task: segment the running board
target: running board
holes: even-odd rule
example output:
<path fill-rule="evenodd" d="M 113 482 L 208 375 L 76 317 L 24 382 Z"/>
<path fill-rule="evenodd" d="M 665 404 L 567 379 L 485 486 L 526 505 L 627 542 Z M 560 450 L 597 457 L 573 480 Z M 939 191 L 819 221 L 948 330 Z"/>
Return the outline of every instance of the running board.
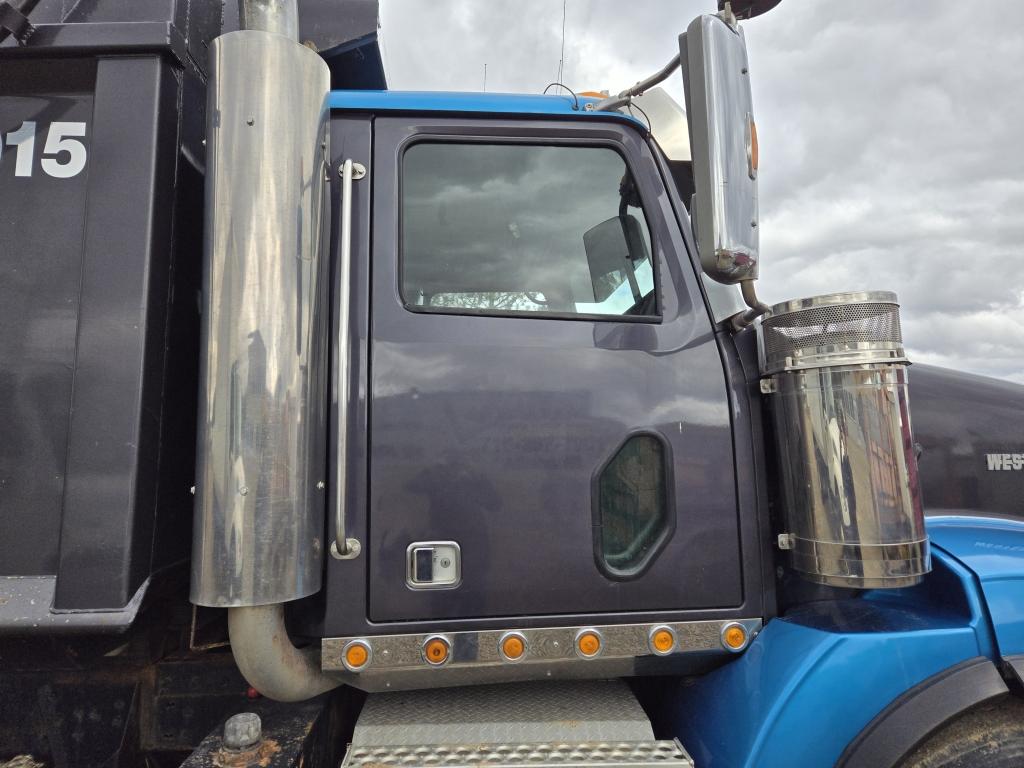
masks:
<path fill-rule="evenodd" d="M 650 722 L 629 687 L 621 679 L 509 684 L 370 694 L 360 714 L 342 768 L 367 768 L 379 766 L 398 768 L 582 768 L 593 765 L 605 768 L 644 768 L 658 765 L 668 768 L 693 768 L 692 760 L 678 741 L 656 740 Z"/>
<path fill-rule="evenodd" d="M 466 744 L 420 745 L 401 747 L 350 747 L 341 768 L 370 768 L 375 765 L 396 768 L 506 768 L 585 768 L 597 766 L 604 768 L 693 768 L 694 764 L 678 741 L 651 741 L 641 742 L 554 742 L 511 744 Z"/>

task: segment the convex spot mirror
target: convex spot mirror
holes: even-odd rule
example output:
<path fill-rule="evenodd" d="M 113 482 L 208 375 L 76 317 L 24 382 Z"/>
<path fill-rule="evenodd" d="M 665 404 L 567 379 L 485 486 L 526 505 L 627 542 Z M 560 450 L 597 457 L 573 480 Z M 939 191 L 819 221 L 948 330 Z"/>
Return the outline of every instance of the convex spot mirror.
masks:
<path fill-rule="evenodd" d="M 691 212 L 702 268 L 707 275 L 718 282 L 729 284 L 756 279 L 758 275 L 757 141 L 753 115 L 747 52 L 742 28 L 716 15 L 704 15 L 695 19 L 679 39 L 692 158 L 695 192 Z"/>
<path fill-rule="evenodd" d="M 583 237 L 596 303 L 604 302 L 625 280 L 629 282 L 634 301 L 638 303 L 643 296 L 636 277 L 636 266 L 649 257 L 642 229 L 638 220 L 630 213 L 608 219 L 587 231 Z"/>

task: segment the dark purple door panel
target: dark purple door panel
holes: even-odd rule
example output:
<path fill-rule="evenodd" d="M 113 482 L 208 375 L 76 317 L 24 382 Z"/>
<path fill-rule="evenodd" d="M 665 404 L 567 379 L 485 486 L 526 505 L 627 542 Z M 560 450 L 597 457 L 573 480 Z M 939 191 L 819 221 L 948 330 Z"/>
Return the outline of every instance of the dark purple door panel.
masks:
<path fill-rule="evenodd" d="M 637 132 L 617 124 L 472 123 L 437 120 L 423 126 L 398 118 L 376 120 L 373 185 L 374 202 L 370 376 L 370 467 L 368 552 L 370 620 L 383 621 L 725 608 L 744 602 L 729 401 L 720 353 L 653 158 Z M 636 318 L 572 319 L 473 316 L 409 311 L 399 297 L 399 194 L 401 151 L 415 137 L 464 137 L 468 130 L 479 140 L 533 141 L 616 147 L 628 161 L 647 211 L 660 290 L 661 322 L 636 322 Z M 595 562 L 593 489 L 596 474 L 633 433 L 655 433 L 667 447 L 675 528 L 654 559 L 634 578 L 616 581 L 603 574 Z M 407 548 L 415 541 L 457 541 L 462 551 L 461 584 L 455 589 L 413 590 L 406 585 Z"/>

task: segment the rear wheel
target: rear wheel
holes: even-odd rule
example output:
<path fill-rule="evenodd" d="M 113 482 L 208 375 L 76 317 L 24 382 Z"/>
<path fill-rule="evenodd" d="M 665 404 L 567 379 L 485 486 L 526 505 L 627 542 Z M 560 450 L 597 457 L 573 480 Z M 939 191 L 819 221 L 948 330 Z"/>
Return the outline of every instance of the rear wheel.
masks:
<path fill-rule="evenodd" d="M 1024 764 L 1024 701 L 1011 696 L 1003 696 L 972 708 L 935 732 L 899 764 L 899 768 L 1018 768 Z"/>

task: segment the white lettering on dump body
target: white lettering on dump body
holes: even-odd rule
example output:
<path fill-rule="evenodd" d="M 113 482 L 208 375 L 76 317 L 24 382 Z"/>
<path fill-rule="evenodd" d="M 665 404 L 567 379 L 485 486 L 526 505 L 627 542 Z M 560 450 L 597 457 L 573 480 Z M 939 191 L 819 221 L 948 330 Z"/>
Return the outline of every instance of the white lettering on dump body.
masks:
<path fill-rule="evenodd" d="M 88 154 L 86 146 L 79 138 L 85 138 L 87 131 L 86 122 L 62 122 L 58 121 L 50 124 L 46 131 L 46 137 L 42 154 L 54 156 L 41 158 L 39 164 L 43 172 L 50 177 L 61 179 L 71 178 L 81 173 L 85 168 Z M 34 121 L 24 121 L 18 129 L 7 133 L 5 139 L 0 135 L 0 154 L 4 146 L 16 148 L 14 171 L 14 177 L 32 177 L 35 164 L 35 149 L 38 124 Z"/>
<path fill-rule="evenodd" d="M 986 453 L 987 469 L 990 471 L 1009 470 L 1008 471 L 1024 469 L 1024 453 Z"/>

